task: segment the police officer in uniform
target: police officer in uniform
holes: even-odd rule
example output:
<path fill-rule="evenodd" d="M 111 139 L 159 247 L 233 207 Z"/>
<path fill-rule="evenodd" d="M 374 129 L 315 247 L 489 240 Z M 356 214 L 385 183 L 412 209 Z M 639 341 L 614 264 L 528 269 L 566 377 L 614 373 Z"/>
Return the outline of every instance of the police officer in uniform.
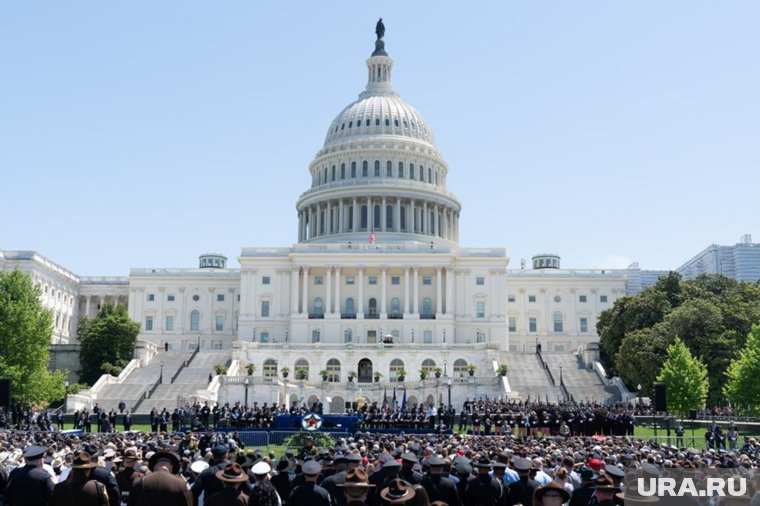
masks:
<path fill-rule="evenodd" d="M 216 477 L 217 471 L 224 470 L 225 466 L 230 463 L 228 459 L 228 453 L 229 449 L 226 445 L 218 444 L 212 448 L 212 452 L 213 460 L 207 469 L 203 471 L 193 485 L 191 489 L 194 499 L 194 504 L 197 506 L 199 497 L 203 492 L 206 499 L 213 494 L 221 491 L 224 486 L 221 480 Z"/>
<path fill-rule="evenodd" d="M 316 460 L 309 460 L 302 465 L 302 470 L 305 480 L 304 484 L 297 487 L 292 491 L 290 496 L 287 501 L 288 506 L 331 506 L 331 501 L 330 494 L 323 488 L 316 483 L 321 472 L 321 466 Z"/>
<path fill-rule="evenodd" d="M 54 487 L 51 476 L 42 467 L 44 458 L 47 448 L 38 446 L 27 446 L 23 453 L 26 465 L 14 469 L 10 474 L 5 493 L 5 506 L 31 506 L 46 505 Z"/>
<path fill-rule="evenodd" d="M 468 479 L 467 490 L 463 503 L 484 506 L 495 506 L 501 498 L 503 492 L 502 487 L 498 480 L 494 478 L 489 474 L 491 470 L 491 461 L 483 454 L 473 465 L 477 470 L 477 475 Z"/>
<path fill-rule="evenodd" d="M 418 456 L 411 452 L 406 452 L 401 456 L 402 463 L 402 467 L 398 477 L 413 485 L 417 485 L 421 483 L 423 476 L 422 474 L 414 470 L 414 466 L 418 464 L 419 462 Z"/>
<path fill-rule="evenodd" d="M 452 479 L 443 476 L 443 468 L 445 464 L 444 460 L 436 455 L 433 455 L 427 459 L 427 465 L 429 469 L 429 474 L 424 476 L 421 485 L 426 491 L 430 502 L 441 501 L 451 506 L 461 506 L 461 502 L 458 496 L 457 489 Z"/>

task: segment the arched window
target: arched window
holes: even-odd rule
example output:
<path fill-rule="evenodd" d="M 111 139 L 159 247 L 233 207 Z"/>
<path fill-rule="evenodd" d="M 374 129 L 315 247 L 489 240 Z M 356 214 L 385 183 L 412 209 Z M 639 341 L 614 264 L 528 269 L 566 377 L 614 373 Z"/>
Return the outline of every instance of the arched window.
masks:
<path fill-rule="evenodd" d="M 376 315 L 377 313 L 377 302 L 375 298 L 370 298 L 369 300 L 368 307 L 370 316 L 371 315 Z"/>
<path fill-rule="evenodd" d="M 380 126 L 380 118 L 376 118 L 375 120 L 375 124 L 376 126 Z"/>
<path fill-rule="evenodd" d="M 393 297 L 391 300 L 391 313 L 394 314 L 400 314 L 401 310 L 400 307 L 400 299 L 397 297 Z"/>
<path fill-rule="evenodd" d="M 294 368 L 294 375 L 296 379 L 303 380 L 309 380 L 309 362 L 305 359 L 301 358 L 296 361 Z"/>
<path fill-rule="evenodd" d="M 404 176 L 404 166 L 403 162 L 399 162 L 398 165 L 398 176 L 399 178 L 403 178 Z"/>
<path fill-rule="evenodd" d="M 394 225 L 393 224 L 393 207 L 389 205 L 387 206 L 386 207 L 386 230 L 392 229 Z"/>
<path fill-rule="evenodd" d="M 370 119 L 368 118 L 367 117 L 365 126 L 370 126 Z"/>
<path fill-rule="evenodd" d="M 410 163 L 409 166 L 409 179 L 413 180 L 415 175 L 415 169 L 414 164 Z"/>
<path fill-rule="evenodd" d="M 432 375 L 434 372 L 435 367 L 436 369 L 436 364 L 434 360 L 432 359 L 425 359 L 422 363 L 421 370 L 427 372 L 428 375 Z"/>
<path fill-rule="evenodd" d="M 323 307 L 322 298 L 318 297 L 314 299 L 313 310 L 314 308 L 314 314 L 318 315 L 322 315 L 323 313 Z"/>
<path fill-rule="evenodd" d="M 385 126 L 390 126 L 390 120 L 389 118 L 385 118 Z"/>
<path fill-rule="evenodd" d="M 368 210 L 366 205 L 362 205 L 361 208 L 361 213 L 360 228 L 365 231 L 368 227 Z"/>
<path fill-rule="evenodd" d="M 354 303 L 354 299 L 350 297 L 346 299 L 345 308 L 345 313 L 348 315 L 355 315 Z"/>
<path fill-rule="evenodd" d="M 397 380 L 400 375 L 399 372 L 404 370 L 404 362 L 400 359 L 396 358 L 390 362 L 389 375 L 389 380 L 393 381 Z"/>
<path fill-rule="evenodd" d="M 399 122 L 397 118 L 394 118 L 394 124 L 397 128 L 399 126 Z"/>
<path fill-rule="evenodd" d="M 432 183 L 432 169 L 430 168 L 428 168 L 428 177 L 427 181 L 428 183 Z"/>
<path fill-rule="evenodd" d="M 400 220 L 401 230 L 405 230 L 407 229 L 406 224 L 406 206 L 401 206 L 400 211 Z"/>
<path fill-rule="evenodd" d="M 375 227 L 375 228 L 379 228 L 380 223 L 381 211 L 381 206 L 379 205 L 374 205 L 373 208 L 373 223 Z"/>
<path fill-rule="evenodd" d="M 387 161 L 386 168 L 386 177 L 392 177 L 392 163 L 391 161 Z"/>
<path fill-rule="evenodd" d="M 345 179 L 346 173 L 346 168 L 345 163 L 342 163 L 341 166 L 340 177 L 341 179 Z"/>
<path fill-rule="evenodd" d="M 467 371 L 467 367 L 468 365 L 465 359 L 458 359 L 454 361 L 453 369 L 453 373 L 455 377 L 464 377 Z"/>
<path fill-rule="evenodd" d="M 368 177 L 368 163 L 366 160 L 362 162 L 362 177 Z"/>
<path fill-rule="evenodd" d="M 331 180 L 334 181 L 335 181 L 336 177 L 336 167 L 337 166 L 333 165 L 331 171 Z"/>
<path fill-rule="evenodd" d="M 193 331 L 197 331 L 199 330 L 200 318 L 200 313 L 198 310 L 194 310 L 191 312 L 190 319 L 190 330 Z"/>
<path fill-rule="evenodd" d="M 423 315 L 428 315 L 432 314 L 432 303 L 430 298 L 427 297 L 423 299 L 422 312 Z"/>
<path fill-rule="evenodd" d="M 563 330 L 563 316 L 561 312 L 557 311 L 558 312 L 555 312 L 553 316 L 554 324 L 554 332 L 562 332 Z"/>
<path fill-rule="evenodd" d="M 425 167 L 421 166 L 419 168 L 419 179 L 420 181 L 424 181 L 424 168 Z"/>
<path fill-rule="evenodd" d="M 351 178 L 355 178 L 356 176 L 356 162 L 354 161 L 355 162 L 351 162 Z"/>
<path fill-rule="evenodd" d="M 380 161 L 378 160 L 376 160 L 374 164 L 374 176 L 376 177 L 380 177 Z"/>
<path fill-rule="evenodd" d="M 328 382 L 339 382 L 341 373 L 341 364 L 339 360 L 332 358 L 334 359 L 329 359 L 326 366 Z"/>
<path fill-rule="evenodd" d="M 345 343 L 349 343 L 353 341 L 352 330 L 350 329 L 346 329 L 344 332 L 344 341 Z"/>
<path fill-rule="evenodd" d="M 321 333 L 319 329 L 315 329 L 313 330 L 312 331 L 312 343 L 317 343 L 321 341 Z"/>
<path fill-rule="evenodd" d="M 273 359 L 265 359 L 263 366 L 263 377 L 277 377 L 277 361 Z"/>

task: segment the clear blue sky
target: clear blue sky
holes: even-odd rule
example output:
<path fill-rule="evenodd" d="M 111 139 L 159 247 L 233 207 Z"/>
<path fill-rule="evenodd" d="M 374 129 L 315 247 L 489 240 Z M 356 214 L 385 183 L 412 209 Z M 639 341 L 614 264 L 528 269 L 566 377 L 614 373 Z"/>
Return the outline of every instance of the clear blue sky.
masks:
<path fill-rule="evenodd" d="M 760 3 L 691 1 L 600 2 L 198 2 L 14 2 L 0 6 L 0 249 L 33 249 L 82 275 L 126 275 L 130 267 L 194 267 L 201 252 L 214 251 L 236 258 L 242 246 L 287 246 L 297 239 L 296 197 L 310 186 L 308 167 L 333 117 L 363 89 L 378 16 L 385 18 L 387 51 L 394 60 L 395 89 L 425 116 L 450 167 L 448 183 L 463 203 L 460 237 L 462 246 L 505 246 L 514 266 L 538 251 L 562 254 L 564 267 L 619 267 L 638 260 L 643 268 L 674 268 L 711 243 L 734 244 L 744 232 L 760 241 L 760 55 Z"/>

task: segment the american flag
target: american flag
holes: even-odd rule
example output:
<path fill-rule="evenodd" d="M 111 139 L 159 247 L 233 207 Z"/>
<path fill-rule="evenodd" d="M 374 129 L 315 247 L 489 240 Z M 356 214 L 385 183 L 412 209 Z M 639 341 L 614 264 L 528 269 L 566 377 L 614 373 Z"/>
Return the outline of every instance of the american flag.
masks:
<path fill-rule="evenodd" d="M 371 244 L 375 243 L 376 238 L 374 230 L 372 230 L 368 238 L 368 242 Z"/>

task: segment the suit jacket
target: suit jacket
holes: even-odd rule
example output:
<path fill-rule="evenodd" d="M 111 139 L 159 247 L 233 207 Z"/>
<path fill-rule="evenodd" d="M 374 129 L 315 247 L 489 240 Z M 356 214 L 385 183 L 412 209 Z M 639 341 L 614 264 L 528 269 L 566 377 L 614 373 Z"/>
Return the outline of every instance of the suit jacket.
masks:
<path fill-rule="evenodd" d="M 158 471 L 146 476 L 135 484 L 129 497 L 128 506 L 193 506 L 193 499 L 191 494 L 184 479 L 164 471 Z"/>
<path fill-rule="evenodd" d="M 205 501 L 206 506 L 248 506 L 249 497 L 239 488 L 225 487 L 221 491 L 211 495 Z"/>
<path fill-rule="evenodd" d="M 421 484 L 427 492 L 428 496 L 430 502 L 438 501 L 442 501 L 451 506 L 459 506 L 462 504 L 456 487 L 453 481 L 449 478 L 439 475 L 426 475 L 422 480 Z"/>
<path fill-rule="evenodd" d="M 5 493 L 5 506 L 34 506 L 47 504 L 49 497 L 53 490 L 54 485 L 50 476 L 46 471 L 39 467 L 27 465 L 12 471 L 9 477 L 9 481 Z"/>
<path fill-rule="evenodd" d="M 49 502 L 49 506 L 102 506 L 107 496 L 107 492 L 105 486 L 95 480 L 88 480 L 86 481 L 66 481 L 56 484 L 50 497 Z"/>

